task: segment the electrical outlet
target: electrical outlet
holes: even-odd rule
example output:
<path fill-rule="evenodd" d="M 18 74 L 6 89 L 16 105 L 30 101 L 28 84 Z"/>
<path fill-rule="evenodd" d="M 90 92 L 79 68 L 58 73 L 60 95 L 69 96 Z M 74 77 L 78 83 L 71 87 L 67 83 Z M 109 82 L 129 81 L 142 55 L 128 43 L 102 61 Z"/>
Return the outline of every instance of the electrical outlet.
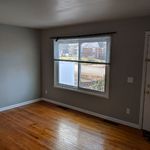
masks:
<path fill-rule="evenodd" d="M 45 92 L 46 95 L 48 93 L 46 89 Z"/>
<path fill-rule="evenodd" d="M 130 112 L 130 108 L 126 108 L 126 114 L 128 114 L 129 116 Z"/>
<path fill-rule="evenodd" d="M 134 78 L 132 77 L 128 77 L 127 80 L 128 83 L 133 83 L 134 82 Z"/>

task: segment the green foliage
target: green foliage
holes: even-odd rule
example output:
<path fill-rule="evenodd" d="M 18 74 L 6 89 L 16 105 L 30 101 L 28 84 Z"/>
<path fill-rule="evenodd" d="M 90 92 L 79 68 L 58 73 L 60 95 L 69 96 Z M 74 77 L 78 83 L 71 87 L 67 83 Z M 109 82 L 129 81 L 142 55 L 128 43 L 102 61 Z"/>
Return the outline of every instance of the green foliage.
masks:
<path fill-rule="evenodd" d="M 91 89 L 92 89 L 100 91 L 104 91 L 105 80 L 96 80 L 98 81 L 94 81 L 94 83 L 90 85 Z"/>

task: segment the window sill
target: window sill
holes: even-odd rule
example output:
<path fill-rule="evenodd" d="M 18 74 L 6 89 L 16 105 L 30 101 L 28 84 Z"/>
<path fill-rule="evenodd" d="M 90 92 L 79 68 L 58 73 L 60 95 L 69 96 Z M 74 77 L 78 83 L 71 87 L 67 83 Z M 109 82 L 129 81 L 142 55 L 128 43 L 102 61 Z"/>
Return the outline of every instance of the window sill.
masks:
<path fill-rule="evenodd" d="M 109 99 L 109 94 L 107 93 L 103 93 L 105 94 L 101 93 L 97 93 L 92 91 L 87 91 L 83 89 L 78 89 L 73 87 L 65 86 L 58 85 L 54 85 L 54 88 L 65 89 L 65 90 L 74 91 L 80 93 L 86 94 L 99 97 L 107 99 Z"/>

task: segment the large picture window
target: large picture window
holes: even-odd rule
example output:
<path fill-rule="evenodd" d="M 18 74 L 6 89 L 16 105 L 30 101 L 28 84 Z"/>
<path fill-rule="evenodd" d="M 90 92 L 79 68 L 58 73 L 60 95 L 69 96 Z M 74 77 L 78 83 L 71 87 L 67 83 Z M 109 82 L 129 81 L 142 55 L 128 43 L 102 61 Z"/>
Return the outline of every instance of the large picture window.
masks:
<path fill-rule="evenodd" d="M 54 83 L 55 87 L 59 87 L 77 91 L 100 96 L 108 97 L 109 93 L 109 82 L 110 62 L 110 58 L 111 40 L 111 36 L 100 36 L 98 37 L 93 37 L 69 39 L 62 39 L 54 40 Z"/>

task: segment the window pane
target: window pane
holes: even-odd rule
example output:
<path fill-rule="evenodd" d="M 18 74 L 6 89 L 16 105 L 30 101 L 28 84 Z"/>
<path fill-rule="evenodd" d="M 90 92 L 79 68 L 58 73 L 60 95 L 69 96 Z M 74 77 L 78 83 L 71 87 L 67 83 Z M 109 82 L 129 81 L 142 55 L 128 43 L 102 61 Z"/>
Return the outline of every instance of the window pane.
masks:
<path fill-rule="evenodd" d="M 98 41 L 92 42 L 83 42 L 81 45 L 81 60 L 84 61 L 98 62 L 102 62 L 106 63 L 105 62 L 109 63 L 109 57 L 110 45 L 109 41 L 105 40 L 106 41 L 102 41 L 96 42 Z"/>
<path fill-rule="evenodd" d="M 61 84 L 73 86 L 77 86 L 78 82 L 78 64 L 73 62 L 69 62 L 61 61 L 59 62 L 55 62 L 57 67 L 58 83 Z"/>
<path fill-rule="evenodd" d="M 106 69 L 106 65 L 92 64 L 87 64 L 85 63 L 83 64 L 84 63 L 80 64 L 80 79 L 79 86 L 82 88 L 98 91 L 105 92 L 105 79 Z"/>
<path fill-rule="evenodd" d="M 55 42 L 55 46 L 54 57 L 55 59 L 70 60 L 78 60 L 78 51 L 79 47 L 78 43 L 65 43 Z"/>

